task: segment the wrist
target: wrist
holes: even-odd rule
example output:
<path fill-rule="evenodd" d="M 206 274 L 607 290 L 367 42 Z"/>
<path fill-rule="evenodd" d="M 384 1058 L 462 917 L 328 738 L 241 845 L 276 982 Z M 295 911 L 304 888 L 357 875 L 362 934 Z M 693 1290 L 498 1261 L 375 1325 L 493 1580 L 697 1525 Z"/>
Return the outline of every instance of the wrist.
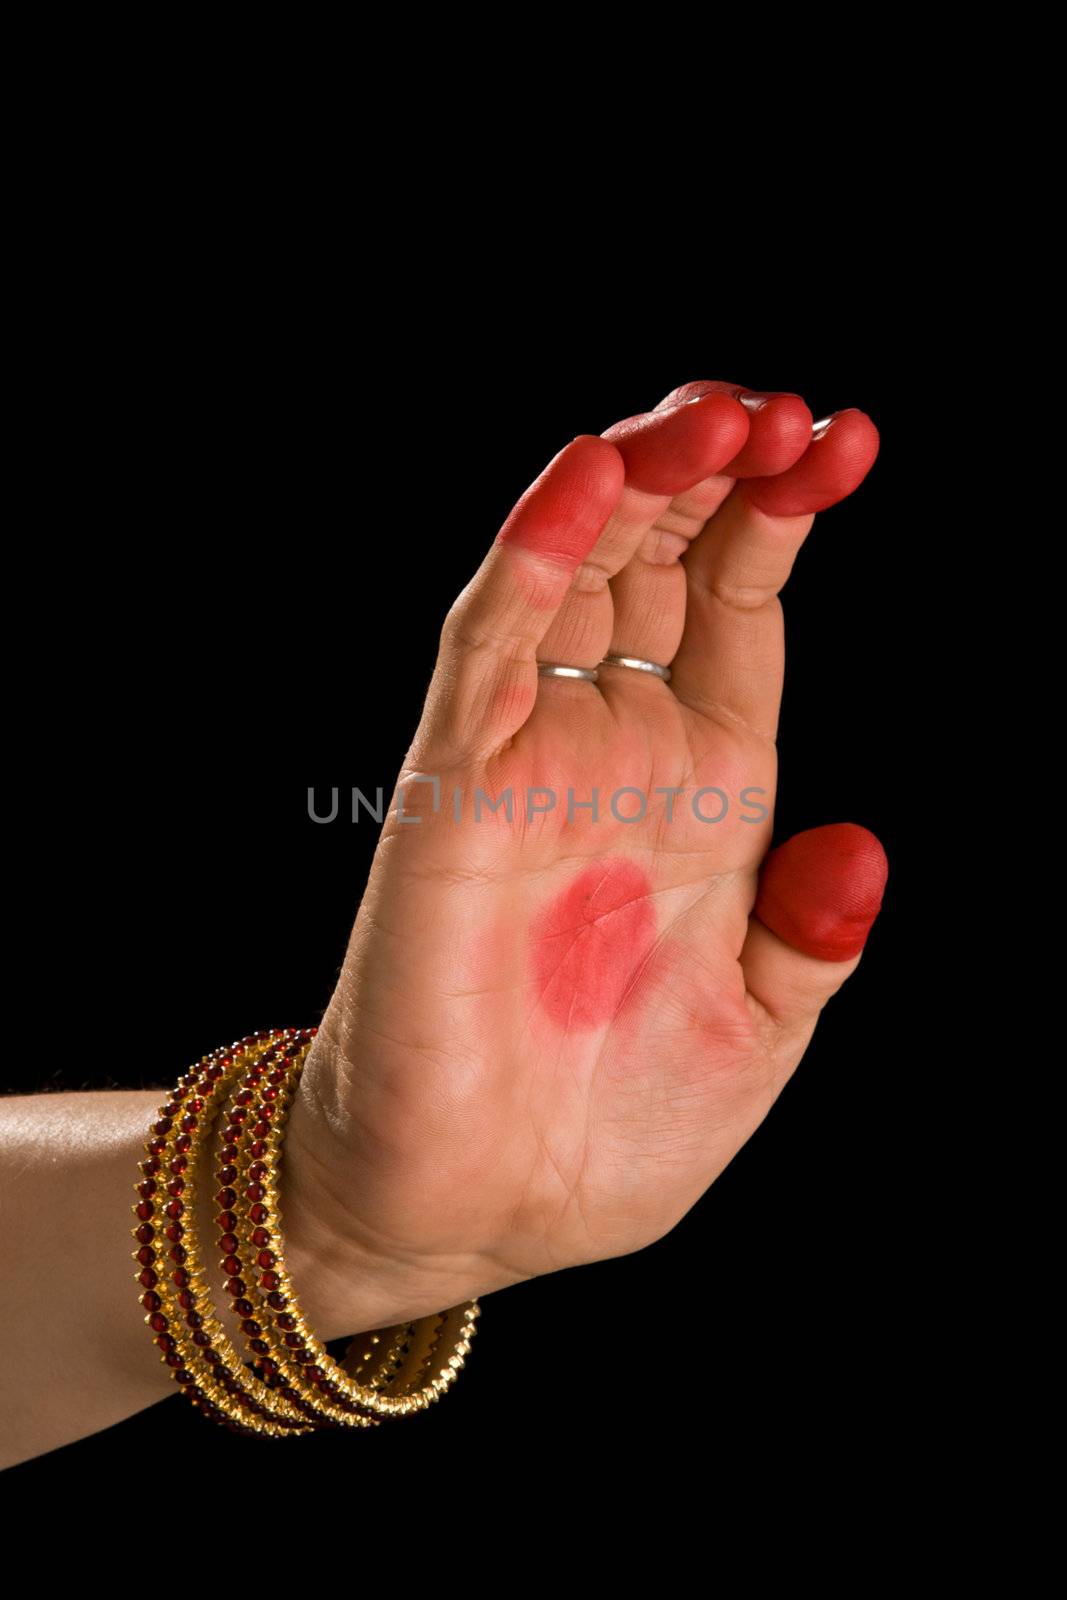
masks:
<path fill-rule="evenodd" d="M 282 1147 L 279 1180 L 285 1260 L 301 1307 L 324 1341 L 421 1319 L 469 1302 L 517 1280 L 515 1276 L 498 1276 L 492 1263 L 474 1252 L 436 1259 L 429 1255 L 380 1250 L 367 1236 L 367 1227 L 345 1209 L 345 1175 L 354 1159 L 328 1121 L 308 1071 L 316 1065 L 309 1057 L 292 1103 Z M 363 1200 L 360 1214 L 374 1210 Z"/>
<path fill-rule="evenodd" d="M 305 1097 L 298 1092 L 283 1141 L 279 1173 L 283 1257 L 302 1309 L 311 1327 L 324 1343 L 352 1334 L 390 1326 L 401 1319 L 402 1311 L 396 1314 L 386 1286 L 376 1279 L 373 1262 L 356 1263 L 351 1252 L 340 1248 L 340 1236 L 326 1221 L 328 1214 L 314 1179 L 314 1159 L 309 1156 Z M 198 1241 L 212 1299 L 228 1332 L 232 1332 L 218 1245 L 216 1131 L 212 1130 L 196 1174 L 195 1215 Z"/>
<path fill-rule="evenodd" d="M 323 1342 L 394 1324 L 403 1314 L 391 1299 L 377 1263 L 360 1257 L 334 1215 L 336 1202 L 326 1189 L 320 1167 L 324 1157 L 319 1127 L 309 1103 L 309 1094 L 301 1082 L 290 1110 L 282 1146 L 279 1176 L 282 1244 L 285 1263 L 302 1310 L 312 1328 Z"/>
<path fill-rule="evenodd" d="M 283 1143 L 279 1177 L 284 1259 L 303 1312 L 323 1342 L 428 1316 L 474 1297 L 448 1284 L 429 1281 L 406 1264 L 372 1252 L 354 1236 L 338 1203 L 337 1190 L 340 1162 L 331 1159 L 335 1136 L 326 1128 L 308 1083 L 302 1078 L 290 1110 Z"/>

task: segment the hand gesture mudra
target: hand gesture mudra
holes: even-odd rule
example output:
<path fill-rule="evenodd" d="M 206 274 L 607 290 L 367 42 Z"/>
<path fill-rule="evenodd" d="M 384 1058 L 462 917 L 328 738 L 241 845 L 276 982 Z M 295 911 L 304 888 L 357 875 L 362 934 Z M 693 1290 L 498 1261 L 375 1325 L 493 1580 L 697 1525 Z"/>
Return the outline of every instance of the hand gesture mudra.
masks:
<path fill-rule="evenodd" d="M 807 1048 L 821 1008 L 854 970 L 881 901 L 887 863 L 876 837 L 852 823 L 813 829 L 770 851 L 784 645 L 780 592 L 817 513 L 851 493 L 874 463 L 879 436 L 867 415 L 848 408 L 815 425 L 801 397 L 706 381 L 684 384 L 651 411 L 565 445 L 517 502 L 478 570 L 448 612 L 421 721 L 399 776 L 338 982 L 302 1077 L 285 1156 L 293 1222 L 335 1267 L 339 1334 L 421 1317 L 539 1274 L 637 1250 L 665 1235 L 696 1202 L 762 1120 Z M 595 679 L 544 674 L 538 663 L 596 671 Z M 612 655 L 669 669 L 664 674 L 604 660 Z"/>

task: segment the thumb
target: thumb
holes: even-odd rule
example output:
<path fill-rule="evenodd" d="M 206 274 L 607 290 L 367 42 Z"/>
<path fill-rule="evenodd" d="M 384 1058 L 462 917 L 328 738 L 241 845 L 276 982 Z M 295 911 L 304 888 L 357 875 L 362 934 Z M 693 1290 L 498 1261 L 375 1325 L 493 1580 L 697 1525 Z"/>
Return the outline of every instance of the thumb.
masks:
<path fill-rule="evenodd" d="M 777 1022 L 788 1025 L 811 1021 L 857 967 L 865 941 L 881 907 L 888 869 L 885 851 L 875 835 L 856 823 L 836 823 L 800 832 L 769 852 L 762 865 L 759 886 L 741 958 L 747 989 Z"/>

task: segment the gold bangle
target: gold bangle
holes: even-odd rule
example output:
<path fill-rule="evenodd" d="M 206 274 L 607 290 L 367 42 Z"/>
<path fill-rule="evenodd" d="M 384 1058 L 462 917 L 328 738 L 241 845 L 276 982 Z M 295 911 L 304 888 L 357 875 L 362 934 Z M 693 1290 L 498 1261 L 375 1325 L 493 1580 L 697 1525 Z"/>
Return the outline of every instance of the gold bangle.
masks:
<path fill-rule="evenodd" d="M 303 1065 L 317 1029 L 265 1030 L 210 1053 L 184 1073 L 150 1129 L 138 1178 L 134 1254 L 146 1323 L 182 1392 L 207 1416 L 238 1433 L 287 1437 L 325 1426 L 377 1427 L 381 1419 L 421 1410 L 445 1391 L 464 1363 L 480 1309 L 476 1300 L 429 1317 L 354 1336 L 340 1367 L 306 1326 L 284 1263 L 277 1179 L 285 1126 Z M 206 1180 L 221 1182 L 215 1201 L 226 1289 L 252 1357 L 250 1366 L 227 1336 L 215 1309 L 202 1258 L 214 1254 L 217 1239 L 203 1252 L 195 1227 L 196 1181 L 211 1133 L 228 1094 L 228 1103 Z M 302 1339 L 284 1342 L 295 1326 Z"/>
<path fill-rule="evenodd" d="M 248 1373 L 221 1325 L 206 1282 L 195 1226 L 196 1181 L 203 1145 L 219 1112 L 222 1084 L 267 1050 L 273 1034 L 256 1034 L 204 1057 L 182 1076 L 149 1132 L 135 1207 L 138 1275 L 148 1326 L 182 1392 L 211 1419 L 238 1432 L 284 1436 L 291 1432 L 306 1432 L 320 1425 L 312 1408 L 297 1407 L 283 1396 L 274 1394 L 258 1374 Z"/>
<path fill-rule="evenodd" d="M 300 1395 L 327 1421 L 343 1426 L 412 1414 L 435 1402 L 455 1380 L 469 1352 L 480 1307 L 475 1299 L 424 1318 L 354 1335 L 340 1364 L 309 1327 L 284 1260 L 284 1222 L 280 1202 L 280 1169 L 286 1125 L 311 1043 L 284 1045 L 277 1065 L 255 1063 L 232 1090 L 226 1124 L 236 1130 L 237 1155 L 235 1183 L 238 1250 L 233 1254 L 244 1281 L 253 1280 L 248 1298 L 259 1297 L 255 1315 L 242 1325 L 261 1366 L 288 1397 Z"/>

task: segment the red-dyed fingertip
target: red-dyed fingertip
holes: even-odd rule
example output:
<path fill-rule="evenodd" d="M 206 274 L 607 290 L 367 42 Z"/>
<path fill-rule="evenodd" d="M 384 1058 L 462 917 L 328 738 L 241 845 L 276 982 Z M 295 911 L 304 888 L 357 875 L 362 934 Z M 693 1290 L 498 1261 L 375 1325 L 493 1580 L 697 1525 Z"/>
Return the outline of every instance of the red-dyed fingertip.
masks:
<path fill-rule="evenodd" d="M 881 907 L 888 871 L 888 860 L 879 839 L 865 827 L 850 823 L 838 823 L 800 832 L 771 851 L 764 860 L 753 915 L 788 944 L 808 956 L 831 961 L 846 961 L 860 954 Z"/>
<path fill-rule="evenodd" d="M 880 443 L 878 431 L 870 417 L 858 409 L 851 408 L 835 412 L 825 423 L 818 424 L 805 453 L 794 465 L 778 475 L 745 479 L 740 490 L 752 505 L 770 515 L 787 517 L 809 514 L 825 509 L 843 499 L 859 486 L 875 461 Z"/>
<path fill-rule="evenodd" d="M 673 496 L 724 470 L 725 466 L 743 448 L 749 433 L 749 415 L 736 399 L 722 392 L 710 391 L 670 407 L 634 416 L 615 424 L 601 436 L 616 446 L 625 460 L 627 484 L 650 494 Z"/>
<path fill-rule="evenodd" d="M 615 445 L 598 436 L 582 433 L 561 449 L 530 487 L 523 493 L 497 535 L 497 542 L 514 545 L 568 566 L 577 566 L 591 551 L 620 497 L 626 478 L 625 462 Z"/>
<path fill-rule="evenodd" d="M 786 393 L 768 394 L 743 390 L 738 398 L 750 415 L 750 429 L 747 443 L 724 470 L 728 476 L 747 479 L 783 473 L 795 464 L 804 454 L 812 440 L 813 417 L 810 409 L 799 395 Z"/>

